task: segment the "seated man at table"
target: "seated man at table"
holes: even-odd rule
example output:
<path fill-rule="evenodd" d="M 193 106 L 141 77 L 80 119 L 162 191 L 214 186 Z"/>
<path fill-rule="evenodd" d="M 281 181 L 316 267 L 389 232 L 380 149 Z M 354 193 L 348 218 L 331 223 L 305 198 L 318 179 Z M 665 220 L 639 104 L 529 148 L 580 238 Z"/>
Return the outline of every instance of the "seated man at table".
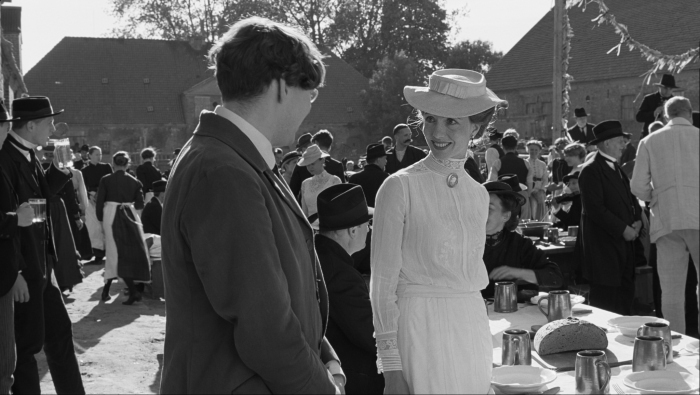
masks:
<path fill-rule="evenodd" d="M 532 240 L 523 236 L 515 231 L 520 218 L 520 209 L 526 202 L 526 198 L 514 191 L 512 185 L 519 185 L 517 175 L 483 184 L 489 193 L 489 211 L 486 227 L 486 242 L 483 259 L 489 274 L 490 283 L 481 293 L 486 299 L 494 296 L 494 283 L 498 281 L 516 281 L 519 285 L 519 298 L 522 302 L 526 297 L 522 290 L 531 289 L 534 296 L 540 290 L 545 291 L 561 288 L 564 284 L 564 279 L 558 265 L 547 258 L 544 252 L 537 249 Z"/>
<path fill-rule="evenodd" d="M 373 210 L 368 208 L 362 188 L 357 184 L 347 183 L 331 186 L 320 193 L 317 198 L 318 216 L 320 233 L 314 237 L 316 249 L 328 292 L 329 306 L 329 316 L 326 337 L 340 358 L 347 381 L 345 388 L 347 394 L 384 393 L 384 377 L 377 373 L 376 358 L 377 353 L 374 336 L 373 315 L 368 288 L 360 272 L 354 268 L 352 254 L 363 249 L 366 242 Z"/>
<path fill-rule="evenodd" d="M 555 217 L 559 219 L 553 226 L 567 230 L 569 226 L 579 226 L 581 217 L 582 208 L 580 192 L 578 181 L 579 172 L 574 172 L 563 177 L 563 181 L 567 185 L 569 192 L 557 197 L 552 198 L 552 211 Z"/>

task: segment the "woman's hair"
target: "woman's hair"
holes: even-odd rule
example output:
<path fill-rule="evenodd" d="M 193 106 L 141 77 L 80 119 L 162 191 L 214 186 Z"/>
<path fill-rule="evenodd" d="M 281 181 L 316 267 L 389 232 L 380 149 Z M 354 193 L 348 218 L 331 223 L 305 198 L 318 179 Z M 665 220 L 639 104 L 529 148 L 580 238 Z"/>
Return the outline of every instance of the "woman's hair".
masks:
<path fill-rule="evenodd" d="M 565 156 L 577 156 L 582 160 L 584 160 L 586 156 L 586 148 L 583 144 L 579 143 L 571 143 L 565 147 L 563 152 Z"/>
<path fill-rule="evenodd" d="M 537 146 L 541 149 L 543 149 L 543 146 L 541 142 L 537 140 L 531 140 L 527 142 L 526 146 L 529 147 L 531 145 L 533 145 Z"/>
<path fill-rule="evenodd" d="M 148 147 L 146 148 L 145 148 L 141 151 L 140 155 L 143 160 L 155 158 L 156 152 L 154 148 Z"/>
<path fill-rule="evenodd" d="M 125 151 L 119 151 L 113 155 L 113 162 L 115 166 L 118 166 L 122 167 L 126 166 L 130 163 L 130 159 L 129 154 Z"/>
<path fill-rule="evenodd" d="M 509 128 L 504 132 L 503 137 L 512 136 L 516 138 L 517 139 L 519 139 L 519 134 L 516 129 L 513 128 Z"/>
<path fill-rule="evenodd" d="M 664 127 L 666 125 L 661 121 L 656 121 L 652 123 L 651 123 L 648 128 L 649 133 L 652 133 Z"/>
<path fill-rule="evenodd" d="M 510 211 L 511 215 L 509 219 L 504 225 L 504 229 L 508 231 L 513 231 L 517 228 L 520 219 L 521 207 L 515 197 L 510 195 L 494 194 L 499 198 L 501 202 L 502 208 L 502 212 L 506 212 Z"/>
<path fill-rule="evenodd" d="M 467 117 L 471 123 L 479 126 L 479 128 L 472 138 L 474 139 L 479 138 L 492 122 L 494 115 L 496 111 L 496 107 L 492 107 L 480 113 L 473 115 Z M 413 128 L 420 129 L 424 121 L 424 116 L 422 110 L 415 109 L 413 113 L 409 118 L 408 124 L 398 124 L 394 129 L 394 134 L 398 131 L 404 128 L 408 128 L 410 130 Z"/>

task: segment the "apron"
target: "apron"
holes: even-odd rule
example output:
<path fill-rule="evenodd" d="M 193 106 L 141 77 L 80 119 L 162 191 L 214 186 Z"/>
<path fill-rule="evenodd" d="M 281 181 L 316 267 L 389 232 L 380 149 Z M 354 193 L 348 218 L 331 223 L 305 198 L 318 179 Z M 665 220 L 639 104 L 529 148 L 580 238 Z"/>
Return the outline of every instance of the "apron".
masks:
<path fill-rule="evenodd" d="M 86 227 L 87 227 L 92 248 L 101 250 L 105 250 L 105 236 L 102 225 L 97 218 L 96 211 L 96 203 L 92 200 L 96 198 L 97 192 L 89 192 L 90 197 L 88 205 L 86 209 Z"/>
<path fill-rule="evenodd" d="M 105 252 L 106 258 L 104 279 L 109 280 L 119 277 L 132 279 L 138 281 L 150 281 L 150 264 L 142 226 L 132 203 L 105 202 L 103 223 L 105 238 Z"/>

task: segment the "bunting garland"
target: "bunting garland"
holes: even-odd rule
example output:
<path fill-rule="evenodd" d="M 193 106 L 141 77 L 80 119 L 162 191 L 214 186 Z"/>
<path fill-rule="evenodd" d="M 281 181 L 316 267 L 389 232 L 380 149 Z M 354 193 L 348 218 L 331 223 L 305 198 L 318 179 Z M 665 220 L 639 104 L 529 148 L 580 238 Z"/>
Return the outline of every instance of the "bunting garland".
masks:
<path fill-rule="evenodd" d="M 620 35 L 620 42 L 606 53 L 609 54 L 614 51 L 619 55 L 623 45 L 628 47 L 630 51 L 639 50 L 644 58 L 649 62 L 653 62 L 653 67 L 639 77 L 644 77 L 644 83 L 649 84 L 652 76 L 666 68 L 670 74 L 676 74 L 680 72 L 690 63 L 698 60 L 700 53 L 700 47 L 691 49 L 684 53 L 679 55 L 667 55 L 646 45 L 639 42 L 631 37 L 627 26 L 618 22 L 608 7 L 603 0 L 567 0 L 566 7 L 568 9 L 577 6 L 585 8 L 591 3 L 596 3 L 599 8 L 599 15 L 591 21 L 596 22 L 599 26 L 607 23 L 614 27 L 616 34 Z"/>
<path fill-rule="evenodd" d="M 569 18 L 565 9 L 563 17 L 563 35 L 562 68 L 562 84 L 563 88 L 562 103 L 562 118 L 564 123 L 563 125 L 566 129 L 566 125 L 565 123 L 569 113 L 571 104 L 570 99 L 571 83 L 574 79 L 568 72 L 570 60 L 571 40 L 574 36 L 573 30 L 570 24 Z"/>

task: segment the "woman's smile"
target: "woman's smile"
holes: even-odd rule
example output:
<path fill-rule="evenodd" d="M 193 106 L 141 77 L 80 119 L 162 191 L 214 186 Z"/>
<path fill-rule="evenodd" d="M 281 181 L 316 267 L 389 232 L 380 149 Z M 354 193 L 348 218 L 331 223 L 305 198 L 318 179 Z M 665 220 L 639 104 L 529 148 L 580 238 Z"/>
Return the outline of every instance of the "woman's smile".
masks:
<path fill-rule="evenodd" d="M 435 149 L 440 150 L 444 150 L 448 148 L 449 148 L 452 143 L 450 142 L 440 142 L 433 140 L 431 140 L 432 143 Z"/>

